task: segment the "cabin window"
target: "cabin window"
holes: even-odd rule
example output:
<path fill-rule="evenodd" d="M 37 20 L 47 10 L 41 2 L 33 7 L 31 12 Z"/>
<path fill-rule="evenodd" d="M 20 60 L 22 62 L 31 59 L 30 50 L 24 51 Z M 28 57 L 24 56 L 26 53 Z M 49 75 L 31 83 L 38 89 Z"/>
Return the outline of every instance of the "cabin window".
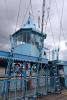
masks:
<path fill-rule="evenodd" d="M 27 33 L 23 34 L 23 42 L 28 43 L 30 43 L 30 33 Z"/>
<path fill-rule="evenodd" d="M 30 43 L 30 33 L 27 33 L 26 36 L 26 43 Z"/>
<path fill-rule="evenodd" d="M 23 44 L 22 43 L 22 36 L 23 35 L 17 37 L 17 45 Z"/>
<path fill-rule="evenodd" d="M 34 43 L 35 41 L 35 35 L 33 34 L 31 34 L 31 42 Z"/>
<path fill-rule="evenodd" d="M 17 45 L 23 44 L 26 43 L 30 43 L 30 34 L 28 33 L 23 33 L 23 34 L 17 37 Z"/>
<path fill-rule="evenodd" d="M 23 38 L 22 42 L 25 43 L 26 43 L 26 34 L 22 34 L 22 38 Z"/>

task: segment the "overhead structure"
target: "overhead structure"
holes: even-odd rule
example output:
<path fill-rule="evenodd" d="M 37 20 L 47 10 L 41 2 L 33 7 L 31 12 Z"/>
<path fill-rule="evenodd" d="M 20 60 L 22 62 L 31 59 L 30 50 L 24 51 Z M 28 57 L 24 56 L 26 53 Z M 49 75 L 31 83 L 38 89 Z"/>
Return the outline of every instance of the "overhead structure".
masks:
<path fill-rule="evenodd" d="M 41 60 L 42 55 L 42 51 L 44 47 L 44 39 L 46 39 L 46 33 L 45 36 L 44 33 L 43 34 L 44 26 L 44 21 L 45 9 L 45 4 L 46 0 L 43 0 L 42 9 L 42 19 L 41 28 L 41 32 L 42 36 L 44 35 L 44 36 L 44 37 L 41 38 L 41 42 L 40 51 L 39 60 Z"/>
<path fill-rule="evenodd" d="M 42 19 L 41 30 L 42 35 L 43 33 L 44 22 L 45 10 L 45 6 L 46 0 L 43 0 L 42 11 Z"/>

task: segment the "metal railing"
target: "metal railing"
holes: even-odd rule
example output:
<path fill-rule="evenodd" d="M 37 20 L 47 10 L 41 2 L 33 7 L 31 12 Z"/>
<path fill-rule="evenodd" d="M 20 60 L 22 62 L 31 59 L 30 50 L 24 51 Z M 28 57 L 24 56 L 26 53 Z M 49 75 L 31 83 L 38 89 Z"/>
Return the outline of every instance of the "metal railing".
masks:
<path fill-rule="evenodd" d="M 34 99 L 37 95 L 37 93 L 41 95 L 47 95 L 49 91 L 50 92 L 53 91 L 53 93 L 56 89 L 55 84 L 55 77 L 54 76 L 50 77 L 52 76 L 39 76 L 39 85 L 38 87 L 37 80 L 37 76 L 33 76 L 29 77 L 25 77 L 27 78 L 21 77 L 12 77 L 9 79 L 6 77 L 1 77 L 0 80 L 0 100 L 27 100 L 31 98 L 34 98 L 32 99 L 31 100 L 36 100 Z M 27 99 L 25 99 L 26 97 Z"/>

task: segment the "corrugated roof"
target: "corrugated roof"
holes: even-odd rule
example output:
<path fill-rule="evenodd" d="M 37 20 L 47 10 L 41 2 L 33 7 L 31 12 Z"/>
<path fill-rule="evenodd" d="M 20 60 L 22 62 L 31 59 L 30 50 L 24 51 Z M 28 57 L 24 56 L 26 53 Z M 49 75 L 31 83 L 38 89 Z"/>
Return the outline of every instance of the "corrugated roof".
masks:
<path fill-rule="evenodd" d="M 38 57 L 36 57 L 24 55 L 14 53 L 12 57 L 13 60 L 22 61 L 37 62 L 38 62 Z M 9 59 L 10 56 L 11 58 L 11 53 L 10 52 L 0 51 L 0 59 Z M 42 63 L 48 63 L 48 59 L 42 58 Z"/>

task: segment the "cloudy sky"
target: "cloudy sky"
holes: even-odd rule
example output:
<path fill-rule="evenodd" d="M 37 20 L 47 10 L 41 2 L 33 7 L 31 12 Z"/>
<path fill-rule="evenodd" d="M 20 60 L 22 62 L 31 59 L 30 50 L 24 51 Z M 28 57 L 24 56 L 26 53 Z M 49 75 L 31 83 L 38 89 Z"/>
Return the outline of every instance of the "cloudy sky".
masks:
<path fill-rule="evenodd" d="M 19 14 L 18 23 L 17 20 L 19 5 L 20 0 L 0 0 L 0 50 L 10 51 L 8 50 L 10 50 L 10 46 L 9 35 L 10 35 L 14 33 L 16 29 L 19 29 L 23 25 L 27 18 L 29 14 L 29 11 L 31 11 L 31 16 L 33 16 L 33 20 L 36 25 L 37 25 L 38 19 L 39 14 L 41 18 L 42 15 L 42 1 L 44 0 L 32 0 L 30 1 L 32 1 L 32 11 L 30 6 L 28 12 L 27 10 L 28 8 L 29 4 L 29 0 L 21 0 L 20 10 Z M 45 41 L 45 46 L 49 48 L 51 50 L 56 47 L 57 48 L 59 44 L 59 35 L 61 31 L 60 47 L 60 58 L 66 60 L 67 60 L 67 46 L 66 48 L 67 42 L 67 12 L 66 14 L 67 8 L 67 0 L 46 0 L 46 8 L 45 12 L 44 27 L 44 32 L 48 33 L 47 34 L 47 39 Z M 48 13 L 47 12 L 48 10 L 46 9 L 50 8 L 49 13 L 49 18 L 47 18 Z M 62 29 L 60 26 L 60 21 L 61 23 Z M 47 27 L 45 23 L 47 22 Z M 16 26 L 16 21 L 17 23 L 17 27 Z M 27 11 L 27 13 L 26 15 L 26 10 Z M 32 12 L 33 9 L 33 14 Z M 55 41 L 55 45 L 54 43 Z"/>

